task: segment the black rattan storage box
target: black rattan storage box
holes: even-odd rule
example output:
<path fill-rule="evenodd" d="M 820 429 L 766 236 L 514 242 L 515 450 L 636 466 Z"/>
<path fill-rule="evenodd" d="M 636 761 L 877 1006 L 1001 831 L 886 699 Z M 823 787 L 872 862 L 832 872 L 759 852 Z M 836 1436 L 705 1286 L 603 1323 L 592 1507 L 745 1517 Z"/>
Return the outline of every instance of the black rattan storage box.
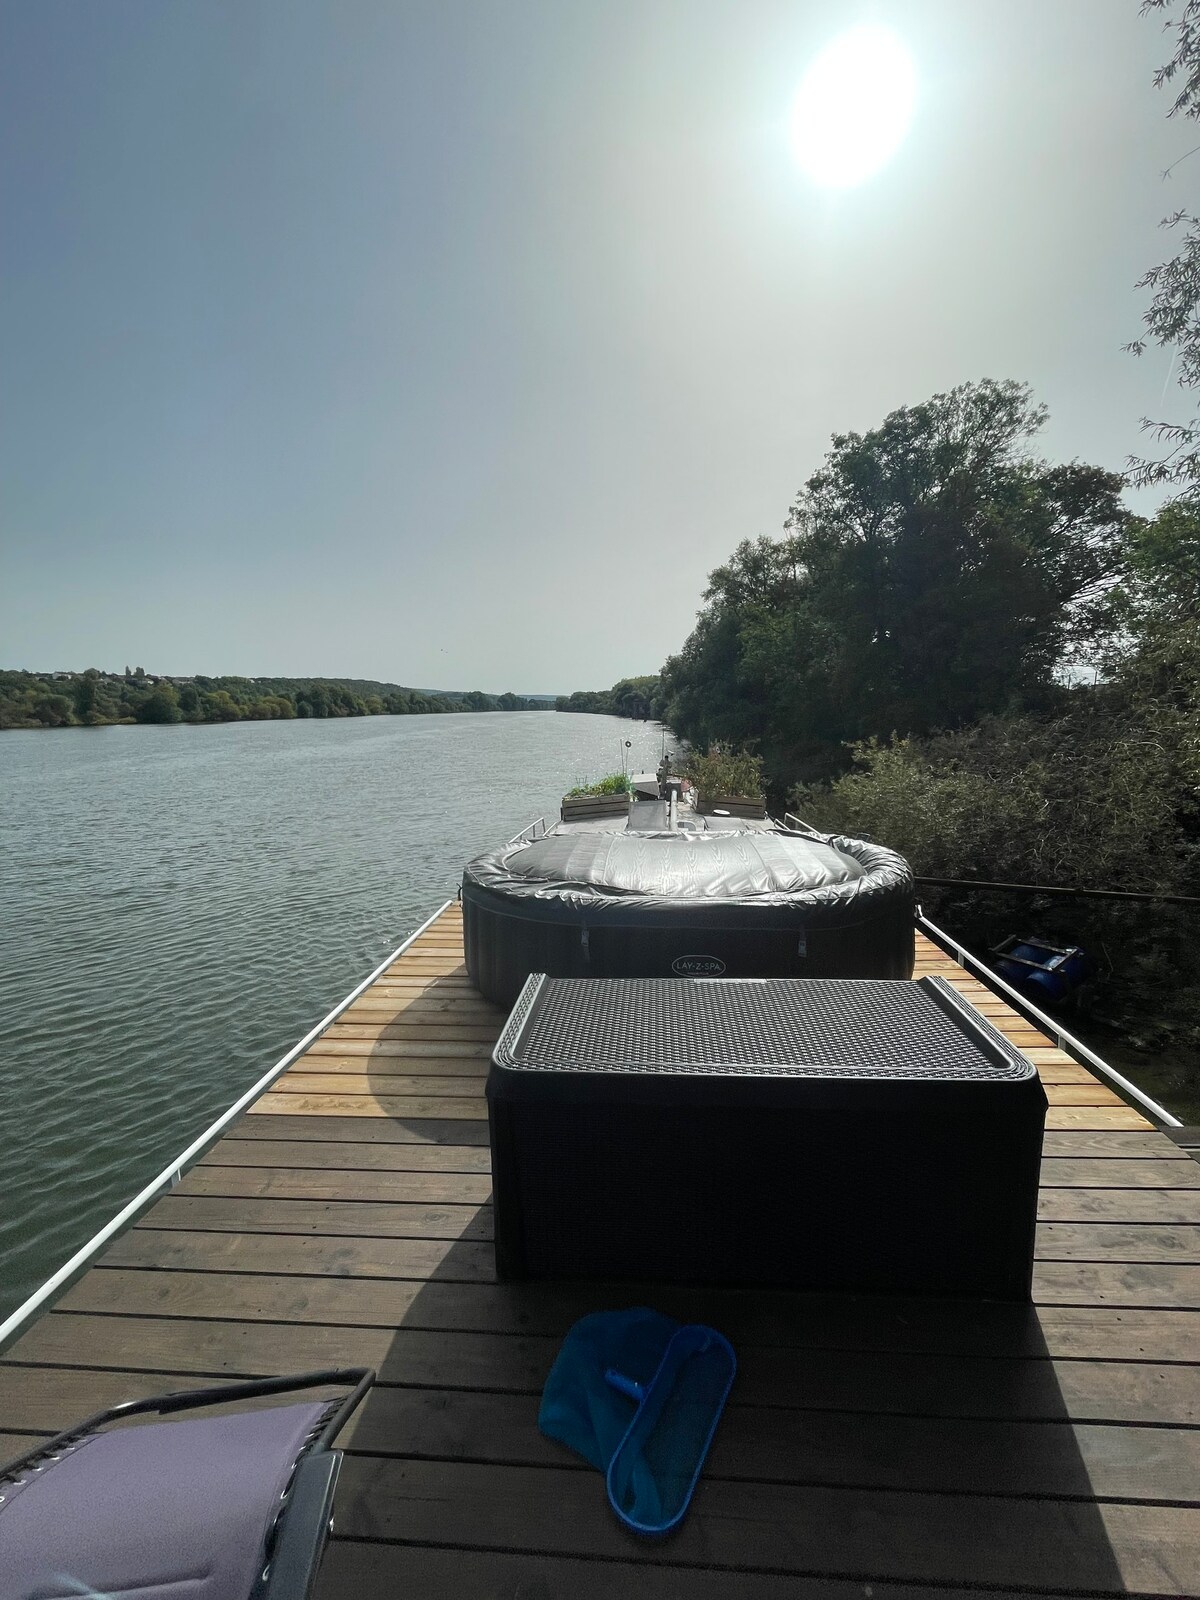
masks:
<path fill-rule="evenodd" d="M 498 1269 L 502 1277 L 603 1278 L 1026 1299 L 1029 1295 L 1045 1095 L 1034 1067 L 942 979 L 757 981 L 555 979 L 530 977 L 496 1047 L 488 1080 Z"/>

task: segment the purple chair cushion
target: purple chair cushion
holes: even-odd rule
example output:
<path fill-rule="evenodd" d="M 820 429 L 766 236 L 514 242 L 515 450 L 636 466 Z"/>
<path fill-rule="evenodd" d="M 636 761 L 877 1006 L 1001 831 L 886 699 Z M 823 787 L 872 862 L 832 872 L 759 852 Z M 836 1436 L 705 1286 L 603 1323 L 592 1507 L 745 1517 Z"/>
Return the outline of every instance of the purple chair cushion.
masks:
<path fill-rule="evenodd" d="M 298 1454 L 327 1403 L 310 1403 L 122 1428 L 93 1435 L 60 1459 L 27 1476 L 18 1487 L 0 1483 L 0 1600 L 78 1600 L 79 1595 L 136 1596 L 138 1600 L 246 1600 L 261 1569 L 264 1543 Z"/>

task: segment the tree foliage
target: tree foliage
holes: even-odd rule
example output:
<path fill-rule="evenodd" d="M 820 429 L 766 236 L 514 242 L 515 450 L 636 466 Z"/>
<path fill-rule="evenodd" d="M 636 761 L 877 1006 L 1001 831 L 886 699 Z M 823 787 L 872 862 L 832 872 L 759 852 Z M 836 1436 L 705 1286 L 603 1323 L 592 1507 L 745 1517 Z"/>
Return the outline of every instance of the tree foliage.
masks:
<path fill-rule="evenodd" d="M 1200 507 L 1191 499 L 1170 503 L 1150 522 L 1130 521 L 1123 573 L 1112 601 L 1123 626 L 1110 642 L 1100 680 L 1064 690 L 1049 715 L 994 716 L 949 734 L 861 742 L 853 750 L 853 768 L 828 783 L 802 786 L 791 797 L 801 817 L 822 829 L 871 836 L 909 856 L 919 874 L 1200 896 Z M 1170 1044 L 1178 1053 L 1165 1085 L 1195 1099 L 1200 1092 L 1200 1029 L 1200 955 L 1195 908 L 1049 898 L 1034 900 L 964 890 L 922 890 L 923 898 L 960 933 L 984 948 L 1023 926 L 1061 944 L 1084 944 L 1098 960 L 1099 976 L 1087 1003 L 1092 1013 L 1120 1025 L 1125 1036 L 1150 1048 Z"/>
<path fill-rule="evenodd" d="M 807 483 L 790 510 L 783 539 L 747 541 L 711 576 L 695 631 L 663 670 L 668 722 L 700 748 L 715 742 L 758 747 L 776 788 L 836 767 L 844 741 L 959 726 L 1002 709 L 1043 704 L 1053 693 L 1055 673 L 1098 638 L 1128 516 L 1120 505 L 1120 477 L 1080 463 L 1049 465 L 1027 449 L 1046 417 L 1024 384 L 983 380 L 891 413 L 875 431 L 835 435 L 824 465 Z"/>
<path fill-rule="evenodd" d="M 1174 255 L 1145 273 L 1136 286 L 1153 292 L 1143 320 L 1147 335 L 1126 347 L 1139 356 L 1150 342 L 1172 351 L 1174 380 L 1181 390 L 1194 391 L 1200 383 L 1200 217 L 1186 209 L 1176 209 L 1161 224 L 1179 242 Z M 1200 0 L 1185 0 L 1176 12 L 1176 0 L 1143 0 L 1141 14 L 1162 13 L 1165 30 L 1173 39 L 1172 57 L 1154 73 L 1155 88 L 1168 88 L 1173 96 L 1167 116 L 1200 121 Z M 1135 456 L 1130 458 L 1131 478 L 1136 486 L 1163 484 L 1183 486 L 1200 482 L 1200 417 L 1194 416 L 1189 423 L 1173 423 L 1144 418 L 1141 425 L 1166 451 L 1156 459 Z M 1194 148 L 1182 160 L 1198 153 Z"/>
<path fill-rule="evenodd" d="M 661 679 L 659 674 L 620 679 L 610 690 L 596 691 L 577 691 L 567 696 L 559 696 L 554 706 L 557 711 L 612 715 L 637 720 L 644 720 L 661 717 L 664 707 Z"/>
<path fill-rule="evenodd" d="M 707 751 L 691 751 L 684 764 L 683 774 L 693 785 L 700 800 L 711 803 L 723 799 L 744 799 L 761 802 L 764 793 L 762 759 L 745 751 L 733 751 L 714 743 Z"/>
<path fill-rule="evenodd" d="M 140 667 L 119 676 L 90 668 L 82 673 L 42 674 L 0 671 L 0 729 L 70 726 L 99 726 L 117 723 L 216 723 L 254 720 L 550 709 L 549 702 L 510 695 L 492 696 L 479 691 L 435 694 L 367 680 L 210 678 L 177 679 L 145 673 Z"/>

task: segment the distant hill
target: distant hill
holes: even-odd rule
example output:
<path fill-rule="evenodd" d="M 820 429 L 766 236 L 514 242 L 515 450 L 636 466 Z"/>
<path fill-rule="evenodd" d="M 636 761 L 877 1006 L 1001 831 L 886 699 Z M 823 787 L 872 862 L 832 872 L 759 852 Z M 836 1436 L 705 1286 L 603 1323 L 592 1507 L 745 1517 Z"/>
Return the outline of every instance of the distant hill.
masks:
<path fill-rule="evenodd" d="M 176 722 L 209 723 L 248 720 L 542 710 L 553 710 L 552 697 L 524 697 L 509 693 L 491 695 L 479 690 L 434 692 L 371 680 L 320 678 L 263 678 L 190 676 L 147 673 L 140 667 L 119 674 L 90 669 L 84 672 L 57 671 L 40 673 L 0 671 L 0 729 Z"/>

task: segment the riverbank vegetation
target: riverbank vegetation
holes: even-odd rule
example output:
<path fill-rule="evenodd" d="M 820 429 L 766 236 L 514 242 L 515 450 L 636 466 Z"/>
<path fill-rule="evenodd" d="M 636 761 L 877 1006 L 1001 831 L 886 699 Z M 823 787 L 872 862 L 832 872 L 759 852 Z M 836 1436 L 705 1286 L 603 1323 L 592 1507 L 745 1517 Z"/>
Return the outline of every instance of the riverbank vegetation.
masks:
<path fill-rule="evenodd" d="M 870 432 L 835 436 L 829 455 L 789 508 L 782 536 L 743 542 L 711 576 L 694 632 L 664 666 L 655 701 L 666 724 L 698 752 L 753 751 L 774 810 L 792 809 L 819 830 L 869 836 L 904 853 L 921 876 L 1200 898 L 1200 490 L 1193 487 L 1146 519 L 1123 504 L 1121 476 L 1081 462 L 1050 463 L 1034 449 L 1045 415 L 1024 385 L 983 381 L 896 411 Z M 922 887 L 926 911 L 980 953 L 1014 932 L 1087 948 L 1096 973 L 1080 998 L 1082 1026 L 1109 1026 L 1142 1055 L 1157 1091 L 1200 1118 L 1200 904 L 1095 899 Z"/>
<path fill-rule="evenodd" d="M 549 700 L 525 698 L 508 693 L 496 697 L 479 691 L 434 693 L 370 680 L 215 677 L 178 677 L 150 674 L 139 668 L 118 675 L 91 669 L 78 673 L 39 673 L 0 671 L 0 730 L 147 723 L 216 723 L 255 720 L 552 709 Z"/>
<path fill-rule="evenodd" d="M 663 714 L 665 707 L 660 674 L 653 674 L 639 677 L 620 679 L 610 690 L 592 691 L 579 691 L 557 698 L 555 706 L 556 711 L 612 715 L 636 720 L 659 719 Z"/>
<path fill-rule="evenodd" d="M 663 670 L 667 723 L 699 749 L 720 741 L 760 752 L 771 797 L 822 830 L 868 835 L 903 852 L 919 875 L 1200 897 L 1200 496 L 1190 491 L 1147 520 L 1122 505 L 1120 477 L 1081 463 L 1051 464 L 1030 449 L 1044 416 L 1023 386 L 981 382 L 894 413 L 869 434 L 842 436 L 790 509 L 782 539 L 745 542 L 711 578 L 695 631 Z M 922 889 L 926 910 L 980 952 L 1016 931 L 1088 948 L 1096 976 L 1081 997 L 1086 1020 L 1111 1025 L 1129 1044 L 1162 1058 L 1156 1088 L 1194 1108 L 1200 1097 L 1200 906 L 983 892 L 965 888 Z"/>

